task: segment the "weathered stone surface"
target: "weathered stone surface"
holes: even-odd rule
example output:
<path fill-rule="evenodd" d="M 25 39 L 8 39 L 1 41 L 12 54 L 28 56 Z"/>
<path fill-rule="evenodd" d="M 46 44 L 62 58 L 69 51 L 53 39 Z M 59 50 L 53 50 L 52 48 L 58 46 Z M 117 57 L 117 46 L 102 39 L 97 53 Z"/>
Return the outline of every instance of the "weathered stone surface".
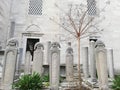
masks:
<path fill-rule="evenodd" d="M 96 54 L 95 53 L 96 59 L 96 64 L 98 77 L 99 85 L 100 90 L 109 90 L 108 85 L 108 78 L 107 65 L 107 55 L 104 43 L 101 41 L 97 41 L 95 46 L 96 48 L 95 52 Z"/>
<path fill-rule="evenodd" d="M 58 90 L 59 86 L 59 77 L 60 73 L 59 75 L 60 69 L 60 49 L 59 51 L 60 46 L 59 43 L 55 42 L 54 41 L 51 45 L 50 56 L 50 69 L 49 67 L 50 71 L 49 69 L 50 73 L 50 86 L 52 90 Z"/>
<path fill-rule="evenodd" d="M 15 74 L 15 71 L 17 59 L 17 54 L 18 50 L 17 45 L 18 47 L 18 41 L 15 39 L 10 39 L 7 43 L 7 47 L 5 51 L 5 57 L 3 71 L 2 80 L 2 84 L 4 85 L 2 85 L 4 90 L 10 90 L 11 88 L 11 86 L 13 82 Z"/>
<path fill-rule="evenodd" d="M 83 65 L 83 69 L 84 77 L 87 79 L 89 76 L 89 67 L 88 54 L 88 47 L 82 47 L 82 57 Z"/>
<path fill-rule="evenodd" d="M 95 44 L 95 41 L 91 40 L 93 41 L 90 41 L 90 47 L 89 52 L 90 56 L 89 54 L 90 58 L 90 68 L 89 66 L 90 73 L 91 81 L 94 81 L 92 82 L 96 81 L 96 67 L 95 54 L 95 46 L 94 48 Z"/>
<path fill-rule="evenodd" d="M 33 67 L 32 72 L 36 72 L 40 74 L 41 75 L 42 75 L 43 69 L 43 53 L 44 55 L 43 51 L 44 47 L 42 43 L 39 42 L 35 44 L 34 56 L 33 61 Z"/>
<path fill-rule="evenodd" d="M 67 55 L 66 53 L 66 79 L 69 83 L 69 81 L 73 81 L 73 76 L 74 78 L 73 73 L 74 75 L 73 68 L 73 48 L 72 50 L 71 46 L 69 46 L 66 51 Z"/>
<path fill-rule="evenodd" d="M 32 58 L 30 51 L 27 51 L 25 56 L 25 60 L 24 71 L 25 74 L 30 74 L 31 68 L 31 63 L 30 65 Z"/>

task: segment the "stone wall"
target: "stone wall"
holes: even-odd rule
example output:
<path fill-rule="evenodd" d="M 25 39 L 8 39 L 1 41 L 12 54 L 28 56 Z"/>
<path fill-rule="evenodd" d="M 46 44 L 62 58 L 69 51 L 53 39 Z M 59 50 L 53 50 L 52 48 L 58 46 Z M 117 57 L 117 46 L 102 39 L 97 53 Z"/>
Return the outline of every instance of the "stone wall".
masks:
<path fill-rule="evenodd" d="M 0 9 L 1 14 L 2 14 L 6 17 L 2 17 L 2 15 L 0 15 L 0 22 L 2 26 L 0 26 L 1 28 L 2 33 L 0 35 L 0 41 L 3 43 L 1 44 L 4 49 L 6 41 L 6 40 L 8 37 L 8 35 L 9 31 L 6 31 L 10 29 L 10 24 L 9 22 L 11 15 L 13 20 L 14 19 L 16 23 L 14 36 L 19 38 L 20 46 L 21 48 L 23 43 L 22 41 L 22 37 L 21 33 L 24 32 L 29 25 L 34 24 L 38 25 L 41 29 L 38 31 L 45 33 L 45 34 L 42 41 L 44 41 L 44 43 L 47 41 L 60 41 L 61 36 L 60 38 L 61 33 L 63 34 L 65 33 L 59 32 L 60 28 L 56 24 L 48 19 L 54 16 L 56 18 L 53 18 L 59 21 L 59 17 L 56 16 L 60 14 L 59 13 L 58 9 L 53 5 L 58 2 L 59 6 L 63 7 L 63 11 L 66 7 L 67 3 L 73 3 L 77 4 L 83 2 L 86 4 L 85 0 L 66 0 L 68 1 L 62 0 L 45 0 L 43 3 L 43 14 L 40 16 L 36 16 L 28 15 L 28 10 L 29 0 L 1 0 L 0 2 L 0 6 L 4 9 L 3 10 Z M 119 21 L 120 12 L 119 14 L 120 9 L 119 5 L 120 1 L 119 0 L 113 1 L 115 0 L 111 0 L 103 1 L 97 0 L 98 2 L 98 7 L 102 12 L 99 16 L 103 18 L 102 21 L 101 23 L 100 21 L 100 26 L 99 26 L 102 31 L 101 35 L 100 33 L 101 38 L 105 43 L 106 44 L 106 48 L 113 48 L 114 52 L 115 71 L 115 72 L 119 72 L 119 68 L 120 68 L 119 64 L 120 52 L 119 41 L 120 37 L 119 24 L 120 19 Z M 81 41 L 81 46 L 88 46 L 89 44 L 88 39 L 85 39 Z M 9 16 L 10 7 L 13 8 L 12 9 L 10 17 Z M 73 40 L 73 41 L 73 45 L 75 48 L 76 44 L 75 40 Z M 65 43 L 67 42 L 62 42 L 63 46 L 65 46 Z M 65 63 L 63 57 L 62 62 L 63 63 Z M 35 27 L 32 31 L 33 32 L 35 31 Z M 74 62 L 77 63 L 77 62 L 76 58 Z M 12 5 L 11 2 L 11 1 L 13 1 Z M 13 6 L 11 7 L 10 5 L 11 5 Z M 106 7 L 105 8 L 105 9 L 102 8 Z M 76 51 L 75 54 L 77 54 Z M 66 34 L 65 36 L 67 36 Z M 62 53 L 64 53 L 63 51 Z M 4 10 L 4 13 L 3 11 Z"/>

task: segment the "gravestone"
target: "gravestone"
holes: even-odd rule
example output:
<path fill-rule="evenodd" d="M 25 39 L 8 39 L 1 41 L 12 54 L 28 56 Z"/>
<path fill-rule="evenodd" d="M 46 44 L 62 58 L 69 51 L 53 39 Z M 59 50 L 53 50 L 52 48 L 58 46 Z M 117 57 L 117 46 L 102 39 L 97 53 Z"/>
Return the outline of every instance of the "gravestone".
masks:
<path fill-rule="evenodd" d="M 85 79 L 89 78 L 89 67 L 88 54 L 88 47 L 82 47 L 82 55 L 83 67 L 83 71 L 84 77 Z"/>
<path fill-rule="evenodd" d="M 50 60 L 50 64 L 49 62 L 50 66 L 49 70 L 50 68 L 49 72 L 50 70 L 50 86 L 52 90 L 58 90 L 59 86 L 59 82 L 60 68 L 60 52 L 59 47 L 60 49 L 60 44 L 57 42 L 53 42 L 51 45 L 50 54 L 50 58 L 49 56 Z"/>
<path fill-rule="evenodd" d="M 108 76 L 107 63 L 107 53 L 105 48 L 105 44 L 101 41 L 97 41 L 95 47 L 96 49 L 95 50 L 96 64 L 98 77 L 99 87 L 100 90 L 109 90 L 108 85 Z"/>
<path fill-rule="evenodd" d="M 19 48 L 18 57 L 16 68 L 16 74 L 20 75 L 20 74 L 22 70 L 22 66 L 21 68 L 22 62 L 22 58 L 23 52 L 23 48 Z"/>
<path fill-rule="evenodd" d="M 34 51 L 33 64 L 33 68 L 32 72 L 36 72 L 40 74 L 41 76 L 43 72 L 43 56 L 44 52 L 43 54 L 44 47 L 42 43 L 39 42 L 35 44 Z"/>
<path fill-rule="evenodd" d="M 15 71 L 17 59 L 18 47 L 18 41 L 15 39 L 14 38 L 10 39 L 7 43 L 7 46 L 5 52 L 5 57 L 3 70 L 2 81 L 3 90 L 10 90 L 11 88 L 11 86 L 13 82 L 15 74 Z"/>
<path fill-rule="evenodd" d="M 90 56 L 89 54 L 90 58 L 90 68 L 89 66 L 90 73 L 90 77 L 92 82 L 96 82 L 96 67 L 95 54 L 95 50 L 94 45 L 95 47 L 95 42 L 96 41 L 92 40 L 90 42 L 90 48 L 89 52 Z"/>
<path fill-rule="evenodd" d="M 71 43 L 69 43 L 69 46 L 66 51 L 67 55 L 66 53 L 66 79 L 68 82 L 73 81 L 74 74 L 73 76 L 74 73 L 73 68 L 73 49 L 71 47 Z"/>
<path fill-rule="evenodd" d="M 31 63 L 32 57 L 30 51 L 26 51 L 25 59 L 24 72 L 26 74 L 30 74 L 31 72 Z"/>

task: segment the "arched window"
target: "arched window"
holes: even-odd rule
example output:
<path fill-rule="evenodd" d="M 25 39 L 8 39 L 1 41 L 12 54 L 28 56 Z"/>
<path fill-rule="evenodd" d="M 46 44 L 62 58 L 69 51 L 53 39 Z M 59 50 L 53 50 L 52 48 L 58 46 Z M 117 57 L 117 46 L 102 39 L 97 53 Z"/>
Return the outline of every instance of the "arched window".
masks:
<path fill-rule="evenodd" d="M 28 14 L 31 15 L 42 15 L 42 7 L 43 1 L 41 0 L 29 0 L 29 10 Z"/>

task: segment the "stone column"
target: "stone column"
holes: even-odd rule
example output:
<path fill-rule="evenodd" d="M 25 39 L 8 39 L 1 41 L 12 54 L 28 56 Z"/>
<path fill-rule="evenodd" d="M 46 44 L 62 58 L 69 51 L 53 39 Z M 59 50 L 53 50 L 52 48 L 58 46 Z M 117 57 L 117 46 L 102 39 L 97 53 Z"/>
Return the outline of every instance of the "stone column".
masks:
<path fill-rule="evenodd" d="M 36 72 L 40 74 L 41 75 L 42 75 L 43 69 L 43 51 L 44 47 L 43 44 L 42 44 L 39 42 L 35 44 L 34 51 L 33 64 L 33 68 L 32 72 Z"/>
<path fill-rule="evenodd" d="M 96 81 L 96 68 L 95 55 L 95 51 L 94 44 L 95 46 L 95 41 L 91 40 L 90 43 L 90 48 L 89 52 L 90 56 L 90 70 L 89 68 L 90 72 L 91 80 L 92 82 Z"/>
<path fill-rule="evenodd" d="M 82 47 L 82 55 L 83 67 L 83 71 L 85 79 L 89 78 L 89 68 L 88 55 L 88 47 Z"/>
<path fill-rule="evenodd" d="M 109 90 L 108 87 L 108 78 L 107 65 L 107 54 L 104 43 L 101 41 L 97 41 L 95 46 L 96 50 L 95 49 L 96 56 L 95 54 L 96 60 L 96 64 L 98 77 L 99 85 L 100 90 Z"/>
<path fill-rule="evenodd" d="M 18 45 L 18 41 L 15 39 L 13 38 L 11 39 L 7 42 L 7 46 L 5 51 L 5 55 L 4 64 L 2 78 L 3 90 L 11 90 L 12 86 L 11 88 L 14 79 L 16 66 L 17 58 L 18 47 L 17 49 Z"/>
<path fill-rule="evenodd" d="M 66 51 L 67 55 L 66 53 L 66 79 L 69 83 L 69 81 L 73 81 L 74 74 L 73 69 L 73 49 L 71 48 L 71 44 L 70 44 Z"/>
<path fill-rule="evenodd" d="M 22 62 L 23 52 L 23 48 L 20 48 L 19 51 L 19 57 L 18 61 L 19 59 L 18 64 L 18 72 L 20 75 L 21 71 L 22 67 L 21 68 Z"/>
<path fill-rule="evenodd" d="M 22 58 L 23 50 L 23 48 L 19 48 L 18 51 L 18 56 L 16 66 L 16 75 L 20 75 L 21 71 Z"/>
<path fill-rule="evenodd" d="M 30 74 L 31 64 L 30 65 L 32 58 L 30 51 L 26 51 L 25 59 L 24 72 L 26 74 Z"/>
<path fill-rule="evenodd" d="M 107 49 L 107 58 L 108 64 L 109 76 L 111 79 L 114 79 L 114 68 L 113 55 L 113 49 Z"/>
<path fill-rule="evenodd" d="M 50 71 L 49 69 L 50 73 L 50 86 L 52 90 L 58 90 L 59 86 L 59 79 L 60 65 L 60 49 L 59 51 L 60 46 L 59 43 L 55 42 L 54 41 L 51 45 L 50 54 L 50 69 L 49 67 Z"/>
<path fill-rule="evenodd" d="M 47 43 L 47 62 L 49 63 L 50 52 L 51 42 L 49 40 Z"/>

